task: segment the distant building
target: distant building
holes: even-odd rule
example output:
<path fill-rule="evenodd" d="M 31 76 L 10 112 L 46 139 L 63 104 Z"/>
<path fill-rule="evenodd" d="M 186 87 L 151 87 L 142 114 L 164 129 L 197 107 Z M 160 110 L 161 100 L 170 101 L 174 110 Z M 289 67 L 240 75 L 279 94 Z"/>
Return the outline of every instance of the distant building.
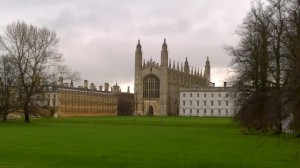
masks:
<path fill-rule="evenodd" d="M 182 116 L 228 116 L 232 117 L 237 113 L 238 109 L 237 100 L 237 96 L 232 87 L 226 87 L 226 82 L 224 82 L 224 87 L 215 87 L 213 86 L 208 88 L 188 89 L 180 89 L 180 110 L 179 115 Z"/>
<path fill-rule="evenodd" d="M 130 89 L 128 85 L 127 92 L 121 92 L 121 90 L 117 83 L 112 88 L 111 86 L 111 91 L 116 97 L 117 95 L 117 115 L 120 116 L 128 116 L 133 115 L 133 106 L 134 94 L 130 93 Z"/>
<path fill-rule="evenodd" d="M 143 61 L 142 47 L 139 40 L 136 47 L 135 56 L 135 63 L 134 106 L 134 115 L 178 115 L 179 109 L 179 88 L 206 88 L 209 86 L 210 78 L 210 63 L 207 57 L 204 74 L 199 69 L 191 67 L 190 66 L 187 59 L 185 60 L 184 65 L 177 62 L 177 66 L 174 60 L 173 65 L 169 59 L 167 45 L 165 39 L 162 46 L 161 55 L 161 64 L 157 63 L 151 59 L 147 62 Z"/>
<path fill-rule="evenodd" d="M 60 116 L 114 116 L 119 114 L 128 115 L 132 115 L 133 98 L 133 94 L 129 93 L 122 93 L 118 85 L 113 86 L 111 93 L 109 90 L 109 84 L 105 82 L 104 92 L 101 85 L 97 91 L 97 89 L 92 82 L 89 88 L 87 79 L 84 82 L 84 86 L 74 87 L 72 80 L 70 84 L 66 83 L 63 83 L 63 79 L 61 77 L 58 85 L 48 88 L 47 88 L 43 94 L 33 96 L 33 101 L 35 105 L 42 107 L 51 107 L 55 108 L 55 115 Z M 126 107 L 120 106 L 125 100 L 128 104 Z M 131 107 L 131 114 L 127 108 Z"/>

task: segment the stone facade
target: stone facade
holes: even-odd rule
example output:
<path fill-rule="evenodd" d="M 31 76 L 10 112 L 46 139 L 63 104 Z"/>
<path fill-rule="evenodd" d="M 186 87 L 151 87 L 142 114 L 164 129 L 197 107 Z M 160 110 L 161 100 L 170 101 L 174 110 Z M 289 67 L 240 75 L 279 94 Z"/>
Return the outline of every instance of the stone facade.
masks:
<path fill-rule="evenodd" d="M 134 115 L 178 115 L 179 111 L 179 88 L 208 88 L 210 81 L 210 63 L 207 57 L 204 74 L 200 70 L 196 68 L 190 67 L 187 58 L 185 59 L 184 65 L 177 62 L 177 66 L 174 61 L 172 66 L 171 61 L 168 56 L 168 48 L 165 39 L 162 46 L 161 55 L 161 64 L 157 63 L 151 59 L 146 62 L 143 58 L 142 47 L 139 40 L 136 47 L 135 58 L 135 62 L 134 105 Z"/>
<path fill-rule="evenodd" d="M 92 82 L 89 88 L 87 79 L 84 82 L 84 86 L 73 87 L 73 82 L 70 83 L 70 85 L 67 83 L 63 83 L 61 78 L 58 85 L 45 89 L 45 93 L 33 96 L 33 101 L 35 106 L 42 107 L 50 107 L 55 108 L 55 115 L 58 116 L 114 116 L 120 114 L 125 115 L 133 115 L 128 111 L 132 112 L 133 102 L 133 94 L 128 92 L 126 93 L 121 92 L 120 88 L 117 84 L 111 88 L 110 92 L 108 88 L 109 87 L 108 83 L 104 83 L 106 84 L 103 92 L 101 85 L 98 90 Z M 128 103 L 124 106 L 124 102 Z"/>
<path fill-rule="evenodd" d="M 207 88 L 189 89 L 180 89 L 180 109 L 179 116 L 207 116 L 230 117 L 234 116 L 237 112 L 239 108 L 237 102 L 237 94 L 232 87 L 226 87 L 226 84 L 224 84 L 224 87 L 211 87 Z"/>

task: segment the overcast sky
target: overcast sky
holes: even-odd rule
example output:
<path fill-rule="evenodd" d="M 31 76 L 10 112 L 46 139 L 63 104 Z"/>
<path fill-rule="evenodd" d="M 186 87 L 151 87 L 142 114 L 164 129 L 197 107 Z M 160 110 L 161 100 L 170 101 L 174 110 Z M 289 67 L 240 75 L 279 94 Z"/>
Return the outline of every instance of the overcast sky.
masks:
<path fill-rule="evenodd" d="M 165 37 L 168 45 L 169 56 L 173 64 L 173 60 L 184 62 L 186 56 L 191 66 L 204 69 L 206 57 L 209 56 L 211 64 L 211 80 L 220 86 L 225 81 L 229 71 L 230 57 L 224 52 L 223 45 L 236 45 L 238 41 L 238 37 L 235 33 L 235 31 L 242 21 L 250 7 L 251 0 L 0 0 L 0 33 L 2 34 L 5 30 L 5 26 L 10 23 L 19 20 L 24 21 L 39 27 L 43 26 L 56 31 L 60 40 L 59 49 L 64 55 L 65 63 L 72 69 L 80 72 L 82 80 L 86 79 L 98 86 L 106 82 L 110 83 L 110 86 L 118 82 L 122 87 L 122 91 L 126 91 L 127 86 L 131 86 L 131 92 L 133 92 L 134 74 L 134 55 L 137 42 L 140 38 L 143 52 L 143 57 L 147 60 L 151 58 L 157 62 L 160 62 L 160 58 L 161 46 Z M 83 85 L 83 81 L 80 81 L 79 85 Z"/>

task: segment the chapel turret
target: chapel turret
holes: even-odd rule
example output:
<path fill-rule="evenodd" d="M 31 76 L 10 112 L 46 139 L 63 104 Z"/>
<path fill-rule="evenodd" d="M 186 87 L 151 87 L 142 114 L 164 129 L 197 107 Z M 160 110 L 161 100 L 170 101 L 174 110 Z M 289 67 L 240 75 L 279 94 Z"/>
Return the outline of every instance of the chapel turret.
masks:
<path fill-rule="evenodd" d="M 209 57 L 207 57 L 206 63 L 205 67 L 204 76 L 209 82 L 210 80 L 210 64 Z"/>
<path fill-rule="evenodd" d="M 138 43 L 136 47 L 135 58 L 135 66 L 141 67 L 142 65 L 142 47 L 140 43 L 140 40 L 138 40 Z"/>
<path fill-rule="evenodd" d="M 161 55 L 161 65 L 164 66 L 168 66 L 168 51 L 166 41 L 166 39 L 164 39 L 164 42 L 162 46 Z"/>

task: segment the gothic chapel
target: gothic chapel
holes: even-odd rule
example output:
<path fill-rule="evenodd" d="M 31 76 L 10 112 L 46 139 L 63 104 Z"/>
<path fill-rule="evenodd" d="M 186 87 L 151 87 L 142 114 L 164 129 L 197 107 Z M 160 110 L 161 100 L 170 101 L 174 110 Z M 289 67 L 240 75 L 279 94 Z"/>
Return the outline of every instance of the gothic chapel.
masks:
<path fill-rule="evenodd" d="M 165 38 L 161 52 L 161 64 L 157 63 L 151 60 L 147 61 L 148 62 L 143 61 L 142 51 L 142 47 L 139 39 L 136 47 L 135 58 L 135 67 L 134 100 L 134 115 L 153 115 L 157 116 L 174 115 L 178 115 L 179 109 L 179 88 L 205 88 L 209 86 L 210 80 L 210 63 L 207 57 L 204 73 L 202 76 L 202 69 L 200 73 L 198 69 L 189 66 L 189 64 L 186 57 L 184 65 L 177 62 L 177 67 L 175 64 L 175 59 L 172 66 L 171 63 L 171 59 L 169 62 L 168 53 L 168 49 Z"/>

